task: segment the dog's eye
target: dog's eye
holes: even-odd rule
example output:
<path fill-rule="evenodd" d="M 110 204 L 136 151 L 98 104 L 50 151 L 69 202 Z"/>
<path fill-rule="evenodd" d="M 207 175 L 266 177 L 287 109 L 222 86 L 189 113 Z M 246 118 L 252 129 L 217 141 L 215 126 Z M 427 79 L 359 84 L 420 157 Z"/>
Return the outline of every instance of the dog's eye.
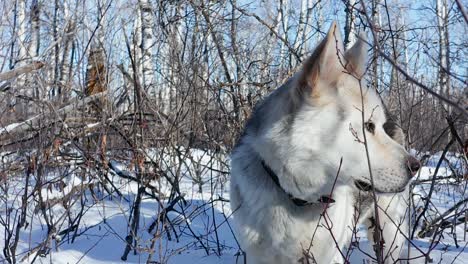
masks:
<path fill-rule="evenodd" d="M 364 125 L 367 131 L 368 131 L 373 134 L 375 133 L 375 124 L 373 122 L 369 121 L 367 122 L 365 122 Z"/>

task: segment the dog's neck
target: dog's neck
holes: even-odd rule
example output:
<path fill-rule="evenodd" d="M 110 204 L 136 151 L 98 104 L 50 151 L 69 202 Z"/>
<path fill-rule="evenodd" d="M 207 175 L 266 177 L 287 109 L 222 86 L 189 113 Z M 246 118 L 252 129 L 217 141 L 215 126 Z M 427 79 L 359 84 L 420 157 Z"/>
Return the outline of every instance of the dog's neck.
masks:
<path fill-rule="evenodd" d="M 277 187 L 283 191 L 296 206 L 300 207 L 317 204 L 328 204 L 333 203 L 336 201 L 330 197 L 331 196 L 325 195 L 321 196 L 316 202 L 308 201 L 295 197 L 291 194 L 286 191 L 281 185 L 279 181 L 279 179 L 277 175 L 266 163 L 262 158 L 261 163 L 261 164 L 263 168 L 270 177 Z"/>

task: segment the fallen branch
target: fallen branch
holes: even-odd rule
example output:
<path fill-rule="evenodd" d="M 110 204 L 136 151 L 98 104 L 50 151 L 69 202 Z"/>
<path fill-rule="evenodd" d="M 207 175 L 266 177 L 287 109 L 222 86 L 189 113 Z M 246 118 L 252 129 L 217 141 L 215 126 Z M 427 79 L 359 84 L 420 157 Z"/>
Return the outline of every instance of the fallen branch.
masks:
<path fill-rule="evenodd" d="M 10 79 L 12 79 L 26 73 L 28 73 L 32 71 L 37 70 L 43 67 L 44 65 L 45 64 L 39 61 L 35 61 L 30 64 L 22 66 L 6 72 L 2 73 L 0 73 L 0 81 L 4 81 Z"/>
<path fill-rule="evenodd" d="M 45 118 L 50 118 L 50 113 L 46 112 L 37 115 L 25 121 L 18 123 L 14 123 L 4 127 L 0 129 L 0 136 L 9 135 L 27 131 L 34 131 L 41 128 L 39 127 L 44 125 L 43 124 Z M 57 117 L 64 114 L 70 113 L 78 108 L 85 106 L 90 103 L 106 95 L 106 92 L 102 92 L 86 97 L 82 99 L 77 99 L 73 101 L 67 105 L 55 111 L 51 105 L 50 107 Z M 55 118 L 51 118 L 51 121 L 55 120 Z"/>

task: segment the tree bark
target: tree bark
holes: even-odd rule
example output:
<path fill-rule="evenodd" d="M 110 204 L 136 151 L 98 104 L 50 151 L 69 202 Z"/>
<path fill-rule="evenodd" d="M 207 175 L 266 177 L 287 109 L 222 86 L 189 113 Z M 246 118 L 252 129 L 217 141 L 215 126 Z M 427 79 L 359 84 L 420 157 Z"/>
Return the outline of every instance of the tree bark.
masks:
<path fill-rule="evenodd" d="M 346 17 L 345 34 L 344 43 L 347 50 L 354 43 L 356 39 L 356 34 L 355 17 L 355 13 L 354 9 L 356 4 L 356 0 L 348 0 L 346 4 Z"/>
<path fill-rule="evenodd" d="M 151 3 L 147 0 L 139 0 L 139 6 L 141 17 L 141 51 L 142 59 L 141 63 L 142 67 L 142 81 L 143 89 L 151 94 L 154 93 L 154 66 L 152 60 L 154 56 L 153 53 L 154 38 L 153 29 L 154 18 L 153 16 Z"/>
<path fill-rule="evenodd" d="M 447 0 L 437 0 L 436 5 L 439 36 L 439 93 L 448 96 L 450 95 L 450 87 L 449 80 L 447 72 L 449 71 L 450 64 L 449 57 L 449 44 L 448 21 L 448 17 Z"/>

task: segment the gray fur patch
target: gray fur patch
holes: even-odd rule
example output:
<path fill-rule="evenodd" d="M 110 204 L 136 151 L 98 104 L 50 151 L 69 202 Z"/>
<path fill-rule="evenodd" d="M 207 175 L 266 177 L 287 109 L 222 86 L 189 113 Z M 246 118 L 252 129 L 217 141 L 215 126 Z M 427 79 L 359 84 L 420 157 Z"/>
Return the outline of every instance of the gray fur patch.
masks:
<path fill-rule="evenodd" d="M 390 137 L 401 145 L 405 146 L 405 136 L 402 129 L 401 128 L 396 122 L 389 120 L 391 121 L 387 121 L 383 126 L 383 127 L 385 131 Z"/>
<path fill-rule="evenodd" d="M 257 104 L 250 118 L 246 124 L 243 136 L 247 134 L 257 135 L 260 134 L 265 123 L 275 123 L 277 118 L 284 118 L 285 124 L 284 123 L 285 132 L 287 132 L 294 122 L 295 116 L 300 106 L 297 101 L 299 101 L 297 97 L 294 78 L 290 78 L 286 83 L 281 86 L 268 96 L 261 102 Z M 282 113 L 272 114 L 271 111 L 278 111 Z M 274 119 L 267 122 L 268 119 Z"/>

